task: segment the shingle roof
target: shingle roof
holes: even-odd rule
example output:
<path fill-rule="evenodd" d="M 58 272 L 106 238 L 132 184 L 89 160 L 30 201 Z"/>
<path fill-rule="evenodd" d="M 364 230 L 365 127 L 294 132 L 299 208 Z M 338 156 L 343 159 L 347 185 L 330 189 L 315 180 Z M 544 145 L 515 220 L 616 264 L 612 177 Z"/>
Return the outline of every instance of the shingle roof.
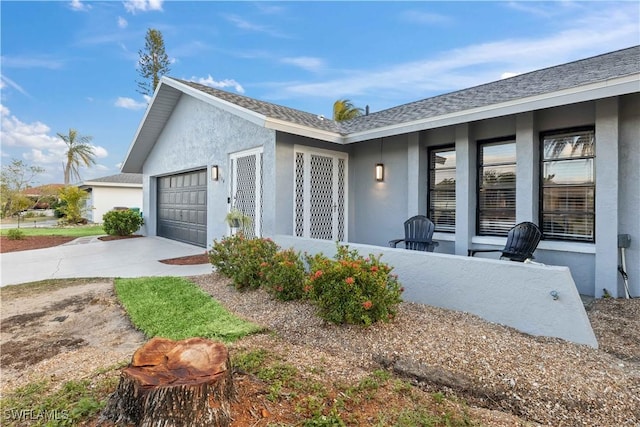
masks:
<path fill-rule="evenodd" d="M 295 109 L 263 101 L 237 94 L 224 91 L 186 80 L 173 79 L 200 91 L 232 103 L 239 106 L 273 119 L 278 119 L 293 123 L 312 127 L 323 130 L 334 132 L 340 132 L 339 123 L 321 116 Z"/>
<path fill-rule="evenodd" d="M 629 48 L 532 72 L 458 91 L 428 98 L 358 117 L 348 121 L 338 122 L 310 113 L 205 86 L 194 82 L 164 77 L 128 151 L 122 170 L 129 172 L 141 172 L 143 164 L 153 147 L 183 93 L 190 93 L 193 97 L 203 94 L 207 101 L 219 104 L 226 103 L 232 112 L 242 115 L 247 111 L 249 120 L 268 128 L 336 143 L 350 143 L 375 139 L 387 136 L 522 112 L 631 93 L 640 92 L 640 45 Z"/>
<path fill-rule="evenodd" d="M 193 88 L 270 118 L 277 119 L 322 130 L 339 133 L 343 135 L 375 129 L 380 127 L 405 123 L 421 119 L 467 110 L 558 91 L 626 76 L 640 72 L 640 45 L 629 48 L 532 72 L 454 92 L 420 100 L 342 122 L 338 122 L 309 113 L 275 104 L 220 90 L 189 81 L 173 79 Z"/>
<path fill-rule="evenodd" d="M 121 173 L 115 175 L 87 180 L 88 181 L 83 182 L 83 185 L 87 185 L 87 183 L 103 183 L 126 184 L 138 184 L 142 185 L 142 174 L 132 173 Z"/>
<path fill-rule="evenodd" d="M 342 131 L 348 133 L 368 130 L 379 127 L 471 109 L 558 91 L 629 75 L 640 72 L 640 46 L 634 47 L 528 73 L 466 89 L 406 104 L 341 123 Z"/>

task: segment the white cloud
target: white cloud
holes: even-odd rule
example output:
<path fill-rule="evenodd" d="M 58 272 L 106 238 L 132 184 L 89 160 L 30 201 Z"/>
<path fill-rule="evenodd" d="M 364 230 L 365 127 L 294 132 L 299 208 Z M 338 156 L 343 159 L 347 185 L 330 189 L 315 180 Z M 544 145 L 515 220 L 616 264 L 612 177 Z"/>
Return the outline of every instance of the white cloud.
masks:
<path fill-rule="evenodd" d="M 435 57 L 404 63 L 393 64 L 376 69 L 343 71 L 342 75 L 330 80 L 308 83 L 293 82 L 273 85 L 278 90 L 266 96 L 272 99 L 279 99 L 295 97 L 317 97 L 325 99 L 360 96 L 381 98 L 376 94 L 384 93 L 387 99 L 416 99 L 497 80 L 514 68 L 522 73 L 560 64 L 634 45 L 640 36 L 637 4 L 618 3 L 616 8 L 605 7 L 604 2 L 602 7 L 593 7 L 579 14 L 572 10 L 572 19 L 555 33 L 549 33 L 537 38 L 505 39 L 476 44 L 444 52 Z"/>
<path fill-rule="evenodd" d="M 46 124 L 38 121 L 31 123 L 24 123 L 15 116 L 11 114 L 7 107 L 2 106 L 1 111 L 1 128 L 0 133 L 3 146 L 31 148 L 42 150 L 51 150 L 56 151 L 64 148 L 65 144 L 60 138 L 48 136 L 51 130 Z"/>
<path fill-rule="evenodd" d="M 41 56 L 1 56 L 2 68 L 36 68 L 59 69 L 64 66 L 64 61 L 57 59 L 53 59 L 45 55 Z"/>
<path fill-rule="evenodd" d="M 124 18 L 119 16 L 118 19 L 117 24 L 118 22 L 118 27 L 123 29 L 127 27 L 128 25 L 128 21 Z"/>
<path fill-rule="evenodd" d="M 239 83 L 233 79 L 226 79 L 219 81 L 214 80 L 210 74 L 207 78 L 202 78 L 192 77 L 189 80 L 194 82 L 215 88 L 222 89 L 229 87 L 233 87 L 237 92 L 243 94 L 245 91 L 243 87 Z"/>
<path fill-rule="evenodd" d="M 500 79 L 504 79 L 516 76 L 522 73 L 514 72 L 505 72 L 501 74 Z"/>
<path fill-rule="evenodd" d="M 226 19 L 240 29 L 247 31 L 262 33 L 275 37 L 284 38 L 289 37 L 280 31 L 271 27 L 254 23 L 244 19 L 236 15 L 230 14 L 225 15 L 225 20 Z"/>
<path fill-rule="evenodd" d="M 0 75 L 0 88 L 5 89 L 7 86 L 12 88 L 24 95 L 30 97 L 30 95 L 19 85 L 15 82 L 4 75 Z"/>
<path fill-rule="evenodd" d="M 115 106 L 131 110 L 139 110 L 147 108 L 148 102 L 140 102 L 128 97 L 118 97 L 115 103 Z"/>
<path fill-rule="evenodd" d="M 38 121 L 30 123 L 23 122 L 11 113 L 9 109 L 3 105 L 0 105 L 1 121 L 0 134 L 0 138 L 4 147 L 23 149 L 22 157 L 35 165 L 40 166 L 50 171 L 61 167 L 65 159 L 66 145 L 62 139 L 57 136 L 50 136 L 51 128 L 43 123 Z M 92 145 L 94 154 L 97 159 L 108 157 L 108 150 L 101 146 Z M 52 176 L 49 171 L 48 176 Z M 6 155 L 3 151 L 3 157 Z"/>
<path fill-rule="evenodd" d="M 101 146 L 92 145 L 93 151 L 94 154 L 96 158 L 104 158 L 108 156 L 108 152 L 107 149 Z"/>
<path fill-rule="evenodd" d="M 154 11 L 162 11 L 163 0 L 127 0 L 123 2 L 125 8 L 129 13 L 134 14 L 139 11 L 141 12 Z"/>
<path fill-rule="evenodd" d="M 69 5 L 72 10 L 79 11 L 87 11 L 91 9 L 91 5 L 88 4 L 79 0 L 72 0 Z"/>
<path fill-rule="evenodd" d="M 570 1 L 536 2 L 535 1 L 510 1 L 505 3 L 508 8 L 519 11 L 531 16 L 546 18 L 550 18 L 556 15 L 564 13 L 570 9 L 579 9 L 581 3 Z"/>
<path fill-rule="evenodd" d="M 290 64 L 308 71 L 316 72 L 321 70 L 325 68 L 325 64 L 323 60 L 319 58 L 313 57 L 300 56 L 302 57 L 290 57 L 282 58 L 281 61 L 286 64 Z"/>
<path fill-rule="evenodd" d="M 431 25 L 436 24 L 446 24 L 452 21 L 450 18 L 444 15 L 417 10 L 408 10 L 401 13 L 401 18 L 406 21 L 421 24 L 427 24 Z"/>

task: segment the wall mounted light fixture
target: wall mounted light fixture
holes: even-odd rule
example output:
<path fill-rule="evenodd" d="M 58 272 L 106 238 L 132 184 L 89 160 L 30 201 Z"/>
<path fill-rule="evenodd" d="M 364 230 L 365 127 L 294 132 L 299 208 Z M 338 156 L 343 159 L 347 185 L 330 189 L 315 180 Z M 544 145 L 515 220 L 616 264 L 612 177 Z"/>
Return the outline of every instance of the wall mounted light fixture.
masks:
<path fill-rule="evenodd" d="M 384 165 L 382 162 L 383 140 L 385 139 L 381 138 L 380 141 L 380 162 L 376 164 L 375 169 L 375 177 L 376 181 L 380 182 L 384 181 Z"/>
<path fill-rule="evenodd" d="M 211 177 L 212 181 L 218 181 L 219 179 L 219 169 L 218 165 L 213 165 L 211 168 Z"/>
<path fill-rule="evenodd" d="M 384 166 L 382 163 L 378 163 L 375 167 L 375 177 L 376 181 L 383 181 L 384 179 Z"/>

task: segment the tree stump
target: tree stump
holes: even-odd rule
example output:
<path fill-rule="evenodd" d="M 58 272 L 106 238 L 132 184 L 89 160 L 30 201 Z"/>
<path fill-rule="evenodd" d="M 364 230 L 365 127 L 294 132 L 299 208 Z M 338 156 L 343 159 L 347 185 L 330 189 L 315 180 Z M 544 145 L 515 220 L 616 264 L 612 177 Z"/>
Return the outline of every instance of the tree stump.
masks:
<path fill-rule="evenodd" d="M 122 371 L 119 384 L 115 392 L 111 395 L 102 415 L 102 419 L 111 421 L 118 425 L 131 424 L 139 426 L 229 426 L 231 421 L 230 402 L 235 396 L 232 373 L 228 351 L 224 344 L 200 338 L 193 338 L 180 341 L 174 341 L 163 338 L 153 338 L 136 351 L 129 366 Z"/>

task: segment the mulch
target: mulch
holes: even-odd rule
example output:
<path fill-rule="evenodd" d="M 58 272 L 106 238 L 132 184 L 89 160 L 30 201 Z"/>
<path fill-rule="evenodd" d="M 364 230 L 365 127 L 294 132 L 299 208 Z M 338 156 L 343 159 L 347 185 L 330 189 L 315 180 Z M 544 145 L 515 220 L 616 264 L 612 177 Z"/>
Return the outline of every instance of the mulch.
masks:
<path fill-rule="evenodd" d="M 176 265 L 189 265 L 208 264 L 210 261 L 206 252 L 203 254 L 175 258 L 163 260 L 159 261 L 165 264 Z"/>
<path fill-rule="evenodd" d="M 107 235 L 109 236 L 104 236 L 98 237 L 99 240 L 104 241 L 109 241 L 126 239 L 142 237 L 144 236 L 140 235 L 133 235 L 125 236 Z"/>
<path fill-rule="evenodd" d="M 0 253 L 4 253 L 45 248 L 61 245 L 75 239 L 74 237 L 54 236 L 25 236 L 24 238 L 17 240 L 12 240 L 5 236 L 0 236 Z"/>

